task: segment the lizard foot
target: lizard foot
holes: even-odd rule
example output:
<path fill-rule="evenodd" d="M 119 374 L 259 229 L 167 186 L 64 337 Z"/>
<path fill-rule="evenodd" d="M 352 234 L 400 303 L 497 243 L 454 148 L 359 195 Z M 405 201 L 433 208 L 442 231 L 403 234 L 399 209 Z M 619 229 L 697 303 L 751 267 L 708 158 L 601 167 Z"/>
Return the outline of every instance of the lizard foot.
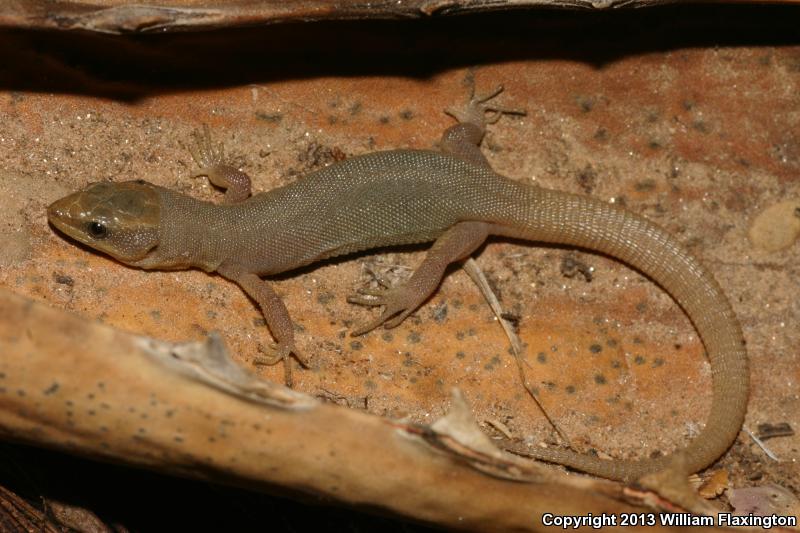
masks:
<path fill-rule="evenodd" d="M 474 77 L 468 77 L 470 89 L 469 96 L 467 104 L 461 109 L 447 108 L 444 112 L 457 120 L 461 123 L 470 123 L 483 128 L 488 124 L 493 124 L 497 122 L 503 114 L 525 115 L 526 111 L 501 107 L 494 105 L 489 105 L 491 101 L 504 91 L 504 87 L 500 84 L 492 91 L 483 95 L 476 95 Z"/>
<path fill-rule="evenodd" d="M 202 132 L 195 130 L 192 134 L 193 142 L 187 148 L 195 162 L 201 168 L 194 174 L 190 177 L 208 176 L 216 167 L 225 165 L 224 145 L 221 143 L 215 145 L 212 141 L 208 125 L 204 123 Z"/>
<path fill-rule="evenodd" d="M 308 360 L 297 351 L 293 346 L 282 343 L 273 343 L 266 347 L 259 344 L 259 348 L 262 354 L 256 357 L 253 362 L 256 365 L 272 366 L 281 362 L 284 364 L 284 380 L 287 387 L 292 388 L 293 384 L 292 367 L 290 355 L 293 354 L 302 367 L 309 368 Z"/>
<path fill-rule="evenodd" d="M 348 302 L 353 304 L 372 307 L 385 306 L 379 317 L 374 320 L 355 327 L 351 334 L 353 336 L 360 336 L 374 329 L 383 324 L 386 329 L 395 327 L 401 323 L 424 301 L 424 297 L 420 298 L 406 285 L 393 288 L 370 288 L 358 289 L 357 294 L 347 298 Z"/>
<path fill-rule="evenodd" d="M 305 368 L 309 368 L 309 363 L 307 357 L 303 356 L 295 347 L 280 343 L 272 343 L 267 347 L 259 345 L 262 354 L 256 357 L 254 363 L 258 365 L 271 366 L 288 359 L 290 355 L 294 355 L 295 359 Z"/>

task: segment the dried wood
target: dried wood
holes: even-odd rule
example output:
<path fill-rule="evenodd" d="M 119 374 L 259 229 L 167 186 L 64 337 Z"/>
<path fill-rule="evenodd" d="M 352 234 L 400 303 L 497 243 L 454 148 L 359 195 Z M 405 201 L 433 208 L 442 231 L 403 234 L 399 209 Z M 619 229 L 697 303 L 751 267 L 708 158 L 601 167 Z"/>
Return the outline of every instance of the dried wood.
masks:
<path fill-rule="evenodd" d="M 653 497 L 627 491 L 617 484 L 575 475 L 567 475 L 497 449 L 478 428 L 464 400 L 455 392 L 449 415 L 430 426 L 406 423 L 330 404 L 261 379 L 231 361 L 221 341 L 213 334 L 207 343 L 172 344 L 126 333 L 0 290 L 0 437 L 105 460 L 119 462 L 176 474 L 274 492 L 303 493 L 405 516 L 451 528 L 486 531 L 542 531 L 542 513 L 575 514 L 642 511 L 631 503 Z"/>

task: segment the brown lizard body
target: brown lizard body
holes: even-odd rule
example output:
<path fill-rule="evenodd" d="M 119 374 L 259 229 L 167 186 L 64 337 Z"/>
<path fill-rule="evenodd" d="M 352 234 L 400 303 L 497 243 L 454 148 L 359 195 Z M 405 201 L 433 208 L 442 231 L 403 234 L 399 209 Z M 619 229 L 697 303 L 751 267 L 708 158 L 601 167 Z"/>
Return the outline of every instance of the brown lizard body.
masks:
<path fill-rule="evenodd" d="M 225 165 L 207 137 L 192 154 L 214 184 L 227 189 L 224 204 L 207 203 L 146 182 L 98 183 L 55 202 L 48 209 L 49 220 L 62 232 L 127 264 L 147 269 L 181 269 L 195 267 L 218 273 L 237 284 L 259 304 L 277 344 L 277 353 L 283 357 L 296 352 L 291 318 L 281 299 L 260 276 L 280 273 L 335 256 L 383 246 L 435 241 L 425 259 L 406 284 L 371 295 L 351 298 L 357 304 L 385 306 L 379 318 L 353 332 L 360 335 L 380 325 L 395 327 L 435 292 L 448 264 L 468 257 L 491 235 L 578 246 L 608 254 L 640 270 L 664 288 L 683 308 L 696 327 L 705 346 L 711 366 L 713 398 L 710 416 L 702 433 L 674 456 L 634 461 L 608 461 L 566 450 L 533 448 L 533 456 L 613 479 L 630 480 L 674 466 L 678 455 L 681 472 L 695 472 L 717 459 L 733 442 L 743 422 L 748 396 L 748 368 L 743 336 L 731 306 L 710 272 L 663 229 L 635 213 L 596 199 L 519 183 L 495 173 L 479 150 L 486 123 L 487 99 L 472 98 L 465 112 L 458 114 L 459 122 L 444 133 L 440 151 L 404 150 L 377 152 L 348 159 L 315 172 L 286 186 L 250 197 L 250 180 L 245 174 Z"/>

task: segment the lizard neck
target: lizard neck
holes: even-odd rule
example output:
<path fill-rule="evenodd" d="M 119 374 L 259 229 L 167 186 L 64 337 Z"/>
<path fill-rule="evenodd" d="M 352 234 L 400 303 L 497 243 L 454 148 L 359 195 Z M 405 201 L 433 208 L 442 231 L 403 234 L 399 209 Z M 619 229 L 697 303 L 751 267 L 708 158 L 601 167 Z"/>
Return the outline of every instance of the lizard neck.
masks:
<path fill-rule="evenodd" d="M 209 272 L 214 271 L 230 254 L 229 246 L 236 240 L 235 228 L 228 227 L 229 217 L 222 216 L 222 211 L 230 207 L 199 200 L 177 192 L 161 188 L 159 192 L 161 201 L 161 208 L 159 230 L 159 243 L 148 259 L 147 268 L 173 270 L 193 268 L 200 268 Z"/>

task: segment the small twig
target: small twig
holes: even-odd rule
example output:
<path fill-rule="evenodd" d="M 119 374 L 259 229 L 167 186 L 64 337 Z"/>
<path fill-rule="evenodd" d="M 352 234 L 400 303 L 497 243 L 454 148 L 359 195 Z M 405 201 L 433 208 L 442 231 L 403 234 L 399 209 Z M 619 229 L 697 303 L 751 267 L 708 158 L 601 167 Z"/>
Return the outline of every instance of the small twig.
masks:
<path fill-rule="evenodd" d="M 570 441 L 546 411 L 542 405 L 533 387 L 529 382 L 524 370 L 524 346 L 515 331 L 511 322 L 503 317 L 503 312 L 499 301 L 489 285 L 488 281 L 474 259 L 470 257 L 464 262 L 463 267 L 472 280 L 476 284 L 503 328 L 511 344 L 513 355 L 523 386 L 534 401 L 542 414 L 561 439 L 571 448 Z"/>
<path fill-rule="evenodd" d="M 762 440 L 753 433 L 746 427 L 743 427 L 743 429 L 751 438 L 764 452 L 768 457 L 775 461 L 779 462 L 780 460 L 764 443 Z"/>

